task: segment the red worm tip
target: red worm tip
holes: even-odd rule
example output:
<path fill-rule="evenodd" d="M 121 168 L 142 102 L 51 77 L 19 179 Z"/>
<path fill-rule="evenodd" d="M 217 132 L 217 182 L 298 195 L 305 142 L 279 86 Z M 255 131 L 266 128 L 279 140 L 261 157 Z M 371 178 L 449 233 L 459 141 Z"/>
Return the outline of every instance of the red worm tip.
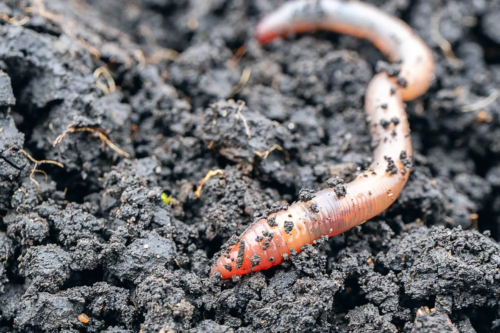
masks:
<path fill-rule="evenodd" d="M 266 44 L 272 41 L 278 37 L 280 36 L 271 31 L 265 29 L 262 24 L 259 24 L 256 28 L 255 32 L 255 36 L 258 42 L 262 45 Z"/>

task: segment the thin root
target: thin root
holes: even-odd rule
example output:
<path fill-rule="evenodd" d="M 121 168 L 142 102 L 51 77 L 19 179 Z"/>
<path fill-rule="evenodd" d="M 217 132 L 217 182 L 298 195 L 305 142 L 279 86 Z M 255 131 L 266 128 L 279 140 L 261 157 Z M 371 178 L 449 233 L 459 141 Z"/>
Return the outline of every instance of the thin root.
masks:
<path fill-rule="evenodd" d="M 237 111 L 237 119 L 241 117 L 242 121 L 243 121 L 246 133 L 248 138 L 250 139 L 251 137 L 251 132 L 246 119 L 241 113 L 241 112 L 245 105 L 245 103 L 246 102 L 242 101 Z"/>
<path fill-rule="evenodd" d="M 55 165 L 61 168 L 65 168 L 63 164 L 59 162 L 51 160 L 37 160 L 35 159 L 23 149 L 21 149 L 18 151 L 30 160 L 30 161 L 34 163 L 34 166 L 31 171 L 30 176 L 30 180 L 35 183 L 39 192 L 40 186 L 39 182 L 35 179 L 35 173 L 41 173 L 45 175 L 45 181 L 47 182 L 48 177 L 46 172 L 42 170 L 37 169 L 38 166 L 42 164 L 50 164 Z"/>
<path fill-rule="evenodd" d="M 25 8 L 25 11 L 30 13 L 34 13 L 39 15 L 50 20 L 58 22 L 61 15 L 60 15 L 46 11 L 45 8 L 44 8 L 29 7 Z"/>
<path fill-rule="evenodd" d="M 114 80 L 108 68 L 103 66 L 101 66 L 94 71 L 93 75 L 96 80 L 96 84 L 98 88 L 104 92 L 106 94 L 112 93 L 116 91 L 116 85 Z M 101 75 L 104 77 L 107 83 L 107 86 L 98 79 Z"/>
<path fill-rule="evenodd" d="M 96 60 L 100 59 L 101 58 L 101 54 L 99 50 L 90 44 L 82 38 L 78 38 L 78 40 L 87 50 L 94 58 Z"/>
<path fill-rule="evenodd" d="M 47 11 L 42 0 L 35 0 L 37 7 L 28 7 L 24 10 L 29 13 L 34 13 L 59 24 L 65 33 L 71 37 L 79 41 L 86 50 L 93 56 L 95 60 L 100 59 L 101 55 L 100 51 L 82 38 L 77 38 L 70 28 L 68 22 L 63 21 L 64 16 L 60 14 L 57 14 Z"/>
<path fill-rule="evenodd" d="M 117 153 L 129 159 L 130 154 L 121 149 L 111 142 L 104 133 L 105 131 L 99 128 L 83 127 L 79 128 L 71 127 L 56 138 L 53 144 L 54 146 L 58 146 L 66 135 L 69 133 L 80 132 L 90 132 L 96 134 L 102 142 L 108 146 Z"/>
<path fill-rule="evenodd" d="M 136 59 L 138 62 L 138 70 L 143 70 L 146 66 L 146 58 L 143 52 L 144 51 L 137 49 L 139 50 L 135 50 L 134 55 Z"/>
<path fill-rule="evenodd" d="M 289 162 L 290 161 L 290 157 L 288 152 L 281 146 L 277 144 L 275 144 L 269 149 L 264 152 L 255 152 L 255 154 L 261 158 L 261 159 L 266 160 L 271 152 L 275 150 L 277 150 L 281 151 L 285 154 L 285 158 L 286 162 Z"/>
<path fill-rule="evenodd" d="M 500 95 L 498 91 L 496 89 L 491 92 L 489 96 L 475 103 L 468 105 L 462 106 L 461 111 L 463 112 L 467 112 L 476 111 L 486 107 L 487 106 L 496 101 Z"/>
<path fill-rule="evenodd" d="M 43 174 L 45 178 L 45 182 L 49 181 L 48 180 L 48 176 L 46 172 L 42 170 L 38 169 L 34 169 L 36 170 L 32 170 L 34 171 L 32 172 L 39 173 Z"/>
<path fill-rule="evenodd" d="M 152 55 L 147 58 L 148 63 L 151 64 L 157 64 L 163 60 L 168 60 L 173 61 L 177 58 L 178 54 L 178 52 L 172 49 L 160 48 L 155 50 L 155 51 Z"/>
<path fill-rule="evenodd" d="M 456 67 L 460 66 L 461 60 L 456 57 L 454 53 L 451 45 L 440 33 L 439 29 L 441 18 L 441 16 L 438 12 L 431 17 L 431 27 L 430 31 L 431 33 L 431 37 L 436 44 L 440 47 L 443 53 L 450 63 L 452 65 Z"/>
<path fill-rule="evenodd" d="M 58 166 L 62 168 L 64 168 L 64 165 L 61 163 L 56 161 L 50 160 L 38 160 L 34 159 L 31 155 L 26 152 L 24 149 L 18 150 L 31 161 L 34 163 L 39 165 L 44 164 L 50 164 Z"/>
<path fill-rule="evenodd" d="M 165 48 L 160 46 L 157 40 L 148 26 L 142 25 L 139 28 L 139 32 L 146 40 L 147 44 L 151 46 L 154 50 L 154 53 L 147 58 L 147 62 L 151 64 L 156 64 L 163 60 L 170 60 L 172 61 L 176 59 L 178 55 L 178 52 L 172 49 Z"/>
<path fill-rule="evenodd" d="M 206 175 L 201 181 L 196 191 L 195 192 L 195 196 L 198 200 L 201 196 L 201 192 L 205 183 L 211 178 L 216 175 L 219 175 L 224 174 L 224 170 L 220 169 L 215 169 L 217 170 L 210 170 Z"/>
<path fill-rule="evenodd" d="M 24 18 L 19 19 L 14 17 L 10 17 L 6 14 L 4 13 L 0 13 L 0 19 L 5 21 L 15 26 L 22 26 L 29 22 L 30 20 L 31 19 L 27 16 L 22 17 Z"/>
<path fill-rule="evenodd" d="M 245 67 L 243 71 L 239 81 L 233 88 L 231 93 L 229 96 L 230 98 L 234 96 L 238 93 L 245 87 L 248 82 L 251 75 L 251 70 L 249 67 Z"/>
<path fill-rule="evenodd" d="M 247 51 L 245 44 L 237 49 L 233 57 L 229 61 L 229 66 L 232 67 L 236 67 L 241 59 Z"/>

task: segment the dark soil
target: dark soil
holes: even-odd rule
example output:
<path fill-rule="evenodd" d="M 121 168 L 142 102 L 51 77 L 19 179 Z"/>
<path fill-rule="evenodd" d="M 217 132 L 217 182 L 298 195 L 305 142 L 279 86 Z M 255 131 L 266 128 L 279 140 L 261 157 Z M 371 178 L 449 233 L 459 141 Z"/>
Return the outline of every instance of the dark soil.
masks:
<path fill-rule="evenodd" d="M 466 332 L 500 332 L 500 98 L 496 98 L 500 84 L 500 2 L 496 0 L 372 0 L 368 1 L 407 21 L 434 51 L 437 69 L 435 83 L 424 97 L 407 104 L 415 150 L 414 167 L 402 195 L 388 211 L 364 225 L 310 247 L 278 267 L 225 282 L 209 275 L 212 258 L 224 243 L 243 230 L 267 209 L 274 209 L 329 186 L 326 181 L 337 176 L 348 181 L 371 162 L 371 148 L 363 111 L 364 92 L 382 55 L 368 42 L 326 32 L 290 37 L 261 48 L 251 34 L 258 20 L 284 1 L 276 0 L 37 0 L 3 0 L 0 7 L 0 177 L 0 332 L 441 332 Z M 112 93 L 102 75 L 96 80 L 93 74 L 99 67 L 109 68 L 117 88 Z M 213 168 L 225 171 L 207 180 L 198 200 L 194 192 L 199 182 Z M 449 41 L 458 60 L 443 51 L 443 40 Z M 34 164 L 35 159 L 62 162 L 63 168 L 50 163 Z M 168 205 L 162 201 L 161 193 L 168 195 Z M 58 145 L 53 142 L 65 132 Z"/>

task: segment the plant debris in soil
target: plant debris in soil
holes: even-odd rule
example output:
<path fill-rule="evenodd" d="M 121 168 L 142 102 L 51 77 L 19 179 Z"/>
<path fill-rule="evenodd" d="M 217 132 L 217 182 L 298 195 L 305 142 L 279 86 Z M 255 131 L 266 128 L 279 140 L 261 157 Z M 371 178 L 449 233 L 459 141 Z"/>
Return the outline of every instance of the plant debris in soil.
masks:
<path fill-rule="evenodd" d="M 225 243 L 232 242 L 256 219 L 295 200 L 306 199 L 322 188 L 337 187 L 341 196 L 343 180 L 348 182 L 370 165 L 372 144 L 362 107 L 365 89 L 383 57 L 369 42 L 326 32 L 287 37 L 262 48 L 253 37 L 253 28 L 264 15 L 281 4 L 283 0 L 145 0 L 69 1 L 19 0 L 0 3 L 0 332 L 414 332 L 491 332 L 500 330 L 500 139 L 500 38 L 498 1 L 367 0 L 410 24 L 433 50 L 436 63 L 436 79 L 426 95 L 407 104 L 415 153 L 409 182 L 398 199 L 385 213 L 362 225 L 330 239 L 322 239 L 272 269 L 221 282 L 219 275 L 209 276 L 212 260 Z"/>

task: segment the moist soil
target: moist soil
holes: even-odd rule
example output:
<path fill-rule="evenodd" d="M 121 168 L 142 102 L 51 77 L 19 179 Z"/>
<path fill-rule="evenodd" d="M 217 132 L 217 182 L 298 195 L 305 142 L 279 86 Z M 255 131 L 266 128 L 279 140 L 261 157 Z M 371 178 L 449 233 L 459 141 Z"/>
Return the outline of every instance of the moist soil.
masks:
<path fill-rule="evenodd" d="M 410 180 L 397 201 L 382 215 L 343 234 L 307 247 L 278 267 L 226 281 L 209 274 L 213 258 L 225 242 L 242 231 L 265 211 L 298 200 L 300 193 L 313 193 L 328 186 L 326 181 L 337 176 L 348 181 L 371 163 L 371 146 L 363 109 L 364 92 L 383 56 L 369 42 L 327 32 L 291 36 L 262 47 L 253 38 L 253 28 L 264 15 L 280 5 L 282 0 L 5 0 L 0 3 L 0 237 L 0 332 L 454 332 L 500 332 L 500 97 L 500 2 L 496 0 L 367 0 L 409 23 L 433 50 L 436 63 L 435 82 L 424 96 L 407 104 L 415 152 Z M 221 170 L 206 182 L 198 199 L 196 189 L 209 170 Z"/>

